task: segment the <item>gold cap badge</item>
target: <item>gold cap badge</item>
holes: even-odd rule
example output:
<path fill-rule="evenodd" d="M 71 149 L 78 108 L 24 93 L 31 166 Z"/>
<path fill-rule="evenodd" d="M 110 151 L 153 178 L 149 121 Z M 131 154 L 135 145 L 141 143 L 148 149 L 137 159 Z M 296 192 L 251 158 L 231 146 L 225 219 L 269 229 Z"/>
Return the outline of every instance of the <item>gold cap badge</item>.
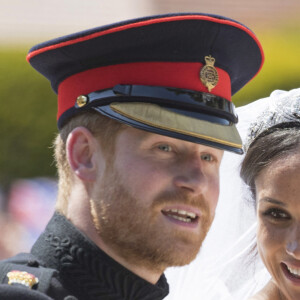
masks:
<path fill-rule="evenodd" d="M 219 76 L 217 71 L 215 67 L 214 68 L 215 59 L 210 54 L 209 56 L 205 56 L 205 59 L 206 65 L 201 69 L 200 74 L 200 78 L 203 84 L 207 87 L 209 92 L 216 86 L 219 80 Z"/>
<path fill-rule="evenodd" d="M 38 278 L 31 274 L 24 271 L 20 271 L 14 270 L 7 273 L 8 280 L 9 278 L 8 284 L 11 285 L 15 283 L 24 285 L 30 288 L 30 289 L 36 284 L 39 282 Z"/>

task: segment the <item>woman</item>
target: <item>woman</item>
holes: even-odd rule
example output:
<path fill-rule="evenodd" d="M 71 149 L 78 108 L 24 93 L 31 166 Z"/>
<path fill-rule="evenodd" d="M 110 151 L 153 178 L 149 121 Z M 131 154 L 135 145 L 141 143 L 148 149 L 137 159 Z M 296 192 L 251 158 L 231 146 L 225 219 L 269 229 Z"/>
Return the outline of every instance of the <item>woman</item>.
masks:
<path fill-rule="evenodd" d="M 268 247 L 265 233 L 267 228 L 262 226 L 267 223 L 262 221 L 268 218 L 260 211 L 264 208 L 259 200 L 256 205 L 254 199 L 261 199 L 263 189 L 257 185 L 260 189 L 256 195 L 255 179 L 251 187 L 256 197 L 252 197 L 239 176 L 242 157 L 229 153 L 225 153 L 220 172 L 221 184 L 220 198 L 217 208 L 215 219 L 198 257 L 189 265 L 185 267 L 167 270 L 167 275 L 170 286 L 170 294 L 166 299 L 171 300 L 187 299 L 196 300 L 242 300 L 249 299 L 253 300 L 280 299 L 278 295 L 279 291 L 288 299 L 299 300 L 299 295 L 286 295 L 285 289 L 292 290 L 289 286 L 285 285 L 285 277 L 278 277 L 276 272 L 281 269 L 273 267 L 272 261 L 278 261 L 276 253 L 272 256 L 277 247 Z M 296 128 L 283 130 L 279 129 L 270 136 L 271 141 L 267 141 L 267 136 L 260 136 L 263 149 L 270 157 L 270 161 L 276 160 L 270 149 L 273 135 L 279 134 L 277 138 L 281 139 L 280 134 L 290 136 L 297 136 L 294 147 L 300 152 L 299 140 L 300 88 L 288 92 L 278 91 L 273 92 L 270 97 L 259 100 L 237 109 L 239 117 L 238 129 L 242 136 L 243 140 L 247 145 L 246 150 L 246 159 L 244 165 L 249 164 L 251 152 L 255 155 L 252 160 L 260 156 L 256 153 L 261 151 L 254 145 L 259 141 L 258 137 L 263 131 L 271 133 L 270 128 L 275 125 L 285 127 L 289 127 L 292 123 Z M 284 208 L 285 215 L 280 212 L 279 216 L 284 217 L 292 216 L 293 224 L 296 224 L 296 211 L 300 209 L 296 203 L 292 207 Z M 252 172 L 257 179 L 268 178 L 272 167 L 270 162 L 270 169 L 266 164 L 263 168 L 260 178 Z M 284 157 L 292 157 L 293 150 L 278 154 L 278 158 L 284 161 Z M 277 216 L 281 207 L 277 205 L 271 215 Z M 276 195 L 267 195 L 279 201 L 287 201 L 287 197 L 276 199 Z M 255 233 L 258 224 L 258 246 L 256 246 Z M 256 253 L 257 247 L 262 257 L 263 263 Z M 277 139 L 272 145 L 277 151 Z M 292 261 L 299 261 L 300 259 L 290 256 Z M 284 242 L 282 238 L 277 237 L 276 241 Z M 290 187 L 284 194 L 289 194 Z M 284 186 L 291 183 L 285 181 Z M 260 171 L 254 166 L 254 171 Z M 294 248 L 296 243 L 290 243 Z M 252 201 L 249 206 L 248 199 Z M 298 160 L 296 155 L 293 160 Z M 248 298 L 254 294 L 254 298 Z M 300 216 L 297 216 L 299 222 Z M 261 289 L 262 291 L 255 295 Z M 300 203 L 300 199 L 296 197 Z"/>
<path fill-rule="evenodd" d="M 298 89 L 287 93 L 277 93 L 273 100 L 264 112 L 250 128 L 247 152 L 241 167 L 241 177 L 250 188 L 257 217 L 257 249 L 264 264 L 271 275 L 271 279 L 259 293 L 249 299 L 254 300 L 295 300 L 300 299 L 300 94 Z"/>

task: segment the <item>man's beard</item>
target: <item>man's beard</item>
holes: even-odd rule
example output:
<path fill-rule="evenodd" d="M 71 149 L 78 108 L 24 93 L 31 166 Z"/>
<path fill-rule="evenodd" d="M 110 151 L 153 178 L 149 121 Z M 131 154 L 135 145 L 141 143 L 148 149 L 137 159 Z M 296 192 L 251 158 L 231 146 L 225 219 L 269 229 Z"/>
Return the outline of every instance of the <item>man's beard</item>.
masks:
<path fill-rule="evenodd" d="M 160 194 L 150 203 L 144 203 L 142 199 L 138 199 L 131 195 L 130 190 L 122 182 L 122 178 L 115 168 L 111 164 L 106 170 L 101 184 L 97 192 L 98 197 L 91 200 L 91 211 L 95 227 L 99 235 L 104 242 L 109 247 L 129 263 L 145 267 L 162 272 L 168 267 L 173 266 L 180 266 L 188 264 L 195 258 L 210 227 L 214 217 L 210 213 L 206 200 L 202 197 L 193 198 L 184 193 L 164 192 Z M 175 204 L 189 205 L 200 209 L 201 213 L 199 220 L 201 226 L 197 232 L 189 232 L 189 230 L 183 230 L 179 224 L 177 230 L 175 224 L 167 224 L 162 222 L 162 215 L 161 210 L 164 205 L 170 205 Z"/>

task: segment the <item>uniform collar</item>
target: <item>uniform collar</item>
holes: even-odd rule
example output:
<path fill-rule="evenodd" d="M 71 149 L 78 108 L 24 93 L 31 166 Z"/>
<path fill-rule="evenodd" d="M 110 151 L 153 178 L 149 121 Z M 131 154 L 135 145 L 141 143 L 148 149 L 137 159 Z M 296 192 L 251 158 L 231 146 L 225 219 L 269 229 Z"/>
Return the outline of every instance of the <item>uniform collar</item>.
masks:
<path fill-rule="evenodd" d="M 126 299 L 145 299 L 154 300 L 162 299 L 168 294 L 169 290 L 168 284 L 164 275 L 161 276 L 158 282 L 154 285 L 139 277 L 118 263 L 101 250 L 69 221 L 62 215 L 55 213 L 42 234 L 34 245 L 31 252 L 43 262 L 44 266 L 59 270 L 59 278 L 65 288 L 80 299 L 113 299 L 117 300 Z"/>

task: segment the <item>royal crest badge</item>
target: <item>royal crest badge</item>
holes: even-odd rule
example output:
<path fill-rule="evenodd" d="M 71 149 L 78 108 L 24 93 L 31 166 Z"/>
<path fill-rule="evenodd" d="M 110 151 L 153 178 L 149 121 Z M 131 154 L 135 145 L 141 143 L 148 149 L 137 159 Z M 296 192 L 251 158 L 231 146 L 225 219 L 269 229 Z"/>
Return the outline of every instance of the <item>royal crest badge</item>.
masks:
<path fill-rule="evenodd" d="M 215 59 L 210 54 L 209 56 L 205 56 L 205 66 L 201 69 L 200 74 L 200 78 L 202 83 L 207 87 L 209 92 L 216 86 L 219 80 L 219 76 L 217 71 L 215 67 L 214 68 Z"/>
<path fill-rule="evenodd" d="M 38 278 L 27 272 L 14 270 L 7 273 L 7 276 L 9 280 L 8 283 L 10 285 L 15 284 L 19 284 L 24 285 L 31 289 L 33 286 L 39 282 Z"/>

